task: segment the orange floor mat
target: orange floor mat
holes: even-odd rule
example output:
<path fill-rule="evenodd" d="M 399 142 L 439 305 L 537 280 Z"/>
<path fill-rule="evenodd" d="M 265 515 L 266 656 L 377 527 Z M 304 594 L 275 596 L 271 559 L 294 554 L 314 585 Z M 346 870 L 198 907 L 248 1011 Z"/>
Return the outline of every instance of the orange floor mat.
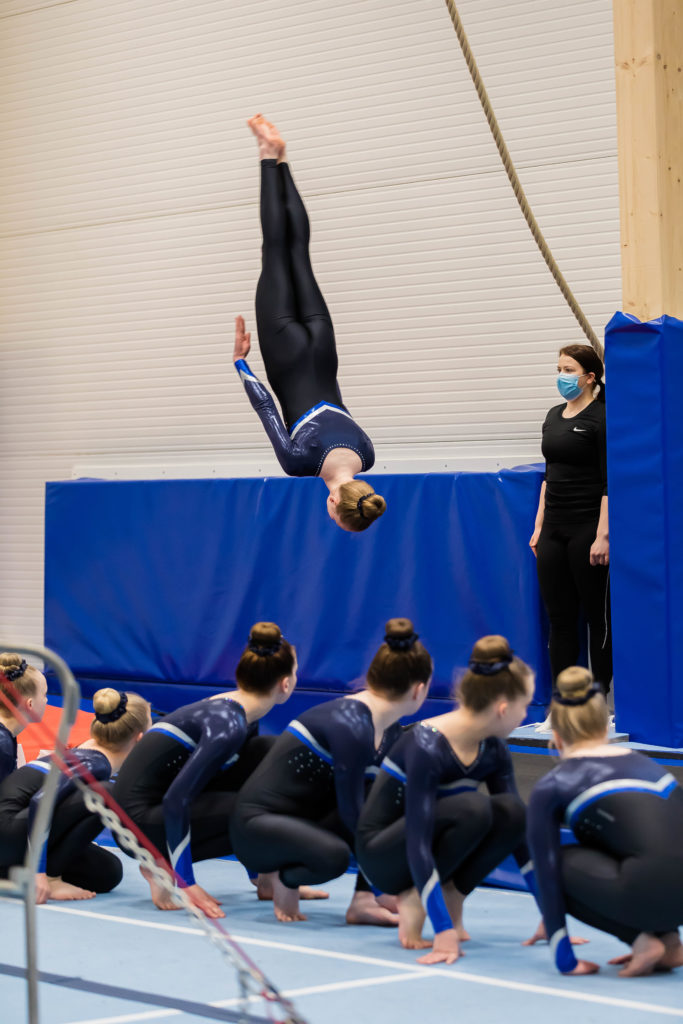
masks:
<path fill-rule="evenodd" d="M 56 733 L 62 713 L 62 708 L 48 705 L 41 725 L 34 724 L 26 727 L 17 737 L 18 743 L 22 746 L 27 763 L 36 758 L 40 750 L 50 749 L 52 745 L 44 731 L 40 730 L 43 725 L 52 737 Z M 79 710 L 69 737 L 68 746 L 74 747 L 90 738 L 90 725 L 94 717 L 93 713 Z"/>

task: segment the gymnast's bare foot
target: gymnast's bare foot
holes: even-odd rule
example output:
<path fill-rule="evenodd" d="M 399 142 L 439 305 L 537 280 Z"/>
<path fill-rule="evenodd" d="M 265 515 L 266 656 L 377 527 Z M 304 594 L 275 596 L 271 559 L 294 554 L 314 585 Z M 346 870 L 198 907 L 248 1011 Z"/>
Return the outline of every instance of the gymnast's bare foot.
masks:
<path fill-rule="evenodd" d="M 632 946 L 632 954 L 625 957 L 614 958 L 610 963 L 625 963 L 624 967 L 619 973 L 619 977 L 629 977 L 644 976 L 653 973 L 655 967 L 659 966 L 666 954 L 666 948 L 664 942 L 653 934 L 643 932 L 638 935 Z"/>
<path fill-rule="evenodd" d="M 306 921 L 306 916 L 301 913 L 299 909 L 299 893 L 298 889 L 292 889 L 285 886 L 280 879 L 279 875 L 273 879 L 273 900 L 275 916 L 279 921 L 288 923 L 298 921 Z"/>
<path fill-rule="evenodd" d="M 259 874 L 255 880 L 252 880 L 257 889 L 257 896 L 260 901 L 269 901 L 273 900 L 273 883 L 277 873 L 269 873 L 267 874 Z M 300 900 L 314 900 L 329 899 L 329 893 L 323 890 L 315 889 L 308 886 L 299 886 L 299 896 Z"/>
<path fill-rule="evenodd" d="M 432 941 L 422 938 L 422 931 L 426 917 L 425 911 L 416 888 L 412 888 L 401 893 L 398 897 L 398 909 L 399 921 L 398 930 L 399 940 L 403 948 L 410 949 L 424 949 L 432 947 Z"/>
<path fill-rule="evenodd" d="M 683 965 L 683 947 L 677 930 L 658 937 L 664 945 L 664 953 L 654 965 L 654 970 L 659 971 L 667 971 Z M 615 965 L 629 965 L 633 964 L 634 958 L 634 953 L 610 959 L 609 963 Z"/>
<path fill-rule="evenodd" d="M 276 159 L 281 163 L 285 158 L 285 143 L 275 126 L 264 118 L 262 114 L 257 114 L 246 122 L 257 139 L 260 159 Z"/>
<path fill-rule="evenodd" d="M 141 865 L 140 872 L 150 886 L 150 894 L 154 906 L 161 910 L 166 910 L 171 911 L 181 909 L 181 904 L 175 901 L 170 892 L 158 883 L 150 871 Z"/>
<path fill-rule="evenodd" d="M 471 937 L 464 927 L 463 918 L 463 910 L 465 897 L 455 886 L 451 881 L 442 885 L 442 892 L 455 930 L 459 941 L 462 942 L 469 941 Z"/>
<path fill-rule="evenodd" d="M 384 927 L 395 927 L 398 923 L 398 915 L 382 906 L 372 892 L 356 891 L 346 912 L 346 923 L 354 925 L 372 925 Z"/>
<path fill-rule="evenodd" d="M 658 964 L 658 968 L 668 969 L 672 969 L 683 966 L 683 948 L 678 931 L 674 931 L 661 936 L 660 937 L 665 947 L 665 953 Z"/>
<path fill-rule="evenodd" d="M 93 898 L 96 894 L 94 891 L 87 890 L 63 881 L 61 877 L 48 877 L 49 895 L 48 899 L 61 901 L 74 900 L 84 900 Z"/>

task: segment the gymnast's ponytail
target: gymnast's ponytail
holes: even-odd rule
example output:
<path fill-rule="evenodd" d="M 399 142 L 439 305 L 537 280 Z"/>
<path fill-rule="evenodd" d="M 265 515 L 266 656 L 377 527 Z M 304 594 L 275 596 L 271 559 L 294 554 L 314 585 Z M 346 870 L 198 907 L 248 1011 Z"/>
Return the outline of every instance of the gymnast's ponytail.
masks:
<path fill-rule="evenodd" d="M 95 716 L 90 728 L 91 736 L 101 747 L 114 751 L 124 749 L 136 736 L 147 731 L 151 723 L 151 708 L 149 702 L 134 692 L 120 692 L 113 688 L 103 688 L 95 692 L 93 699 L 93 705 Z"/>
<path fill-rule="evenodd" d="M 571 746 L 581 741 L 599 740 L 606 733 L 609 723 L 609 712 L 602 688 L 588 669 L 576 665 L 564 670 L 558 675 L 550 709 L 551 726 L 566 746 Z"/>
<path fill-rule="evenodd" d="M 405 618 L 393 618 L 386 623 L 384 641 L 375 655 L 370 665 L 366 676 L 368 687 L 373 691 L 391 700 L 399 699 L 407 694 L 413 684 L 421 682 L 427 684 L 432 674 L 432 659 L 420 641 L 411 621 Z"/>
<path fill-rule="evenodd" d="M 247 644 L 241 656 L 235 672 L 238 687 L 246 692 L 257 694 L 267 696 L 281 679 L 292 676 L 296 663 L 295 649 L 282 635 L 280 628 L 273 622 L 259 622 L 252 626 Z"/>
<path fill-rule="evenodd" d="M 532 671 L 526 663 L 514 655 L 506 638 L 499 635 L 488 635 L 479 639 L 474 646 L 468 668 L 459 683 L 456 694 L 460 703 L 469 710 L 476 713 L 484 711 L 497 700 L 504 699 L 511 701 L 528 696 L 529 680 L 534 677 Z"/>
<path fill-rule="evenodd" d="M 337 514 L 340 521 L 346 528 L 354 532 L 360 532 L 365 530 L 379 517 L 384 514 L 386 507 L 385 498 L 375 493 L 373 488 L 363 481 L 354 479 L 340 486 L 339 491 L 339 500 L 337 506 Z"/>

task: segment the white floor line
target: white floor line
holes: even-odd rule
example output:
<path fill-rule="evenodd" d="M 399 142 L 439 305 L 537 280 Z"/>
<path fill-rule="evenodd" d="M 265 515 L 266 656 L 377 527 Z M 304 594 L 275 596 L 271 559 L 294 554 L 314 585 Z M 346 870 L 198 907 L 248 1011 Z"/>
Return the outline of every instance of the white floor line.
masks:
<path fill-rule="evenodd" d="M 423 971 L 431 976 L 439 976 L 451 980 L 542 995 L 550 995 L 557 998 L 617 1007 L 632 1010 L 644 1010 L 654 1014 L 683 1018 L 683 1009 L 631 1000 L 557 988 L 529 983 L 517 982 L 462 972 L 458 966 L 448 970 L 435 967 L 416 967 L 411 970 L 416 974 Z M 325 958 L 391 968 L 405 973 L 408 965 L 403 962 L 332 951 L 232 934 L 232 938 L 239 944 L 299 953 Z M 203 935 L 199 929 L 146 921 L 73 908 L 59 907 L 47 904 L 38 908 L 39 912 L 50 912 L 63 913 L 153 929 Z"/>
<path fill-rule="evenodd" d="M 429 976 L 425 971 L 411 971 L 403 975 L 384 975 L 372 978 L 359 979 L 288 990 L 281 993 L 287 998 L 294 998 L 305 995 L 317 994 L 412 980 L 426 980 Z M 67 1024 L 133 1024 L 137 1022 L 173 1016 L 179 1016 L 183 1011 L 166 1009 L 129 1014 L 120 1016 L 73 1021 Z M 206 1004 L 213 1007 L 222 1008 L 239 1005 L 240 1000 L 236 998 L 226 1000 L 214 1001 Z M 253 996 L 250 1001 L 257 1002 L 259 997 Z"/>

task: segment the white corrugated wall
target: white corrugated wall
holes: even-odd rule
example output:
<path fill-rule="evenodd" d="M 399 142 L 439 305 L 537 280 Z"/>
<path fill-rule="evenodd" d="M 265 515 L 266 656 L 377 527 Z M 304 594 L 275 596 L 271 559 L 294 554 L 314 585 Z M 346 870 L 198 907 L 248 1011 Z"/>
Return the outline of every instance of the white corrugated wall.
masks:
<path fill-rule="evenodd" d="M 336 325 L 344 400 L 377 444 L 379 466 L 408 469 L 507 464 L 538 458 L 540 421 L 554 399 L 553 371 L 557 347 L 583 338 L 534 245 L 509 187 L 461 55 L 444 0 L 162 0 L 69 0 L 57 3 L 3 0 L 0 4 L 1 394 L 0 633 L 35 642 L 42 638 L 43 489 L 45 480 L 81 475 L 229 475 L 279 471 L 231 365 L 233 316 L 242 312 L 253 327 L 253 298 L 259 263 L 256 148 L 244 119 L 261 109 L 280 126 L 312 219 L 314 265 Z M 541 0 L 461 0 L 459 8 L 501 126 L 536 216 L 565 275 L 598 334 L 620 303 L 617 170 L 611 3 L 607 0 L 579 0 L 564 6 Z"/>

